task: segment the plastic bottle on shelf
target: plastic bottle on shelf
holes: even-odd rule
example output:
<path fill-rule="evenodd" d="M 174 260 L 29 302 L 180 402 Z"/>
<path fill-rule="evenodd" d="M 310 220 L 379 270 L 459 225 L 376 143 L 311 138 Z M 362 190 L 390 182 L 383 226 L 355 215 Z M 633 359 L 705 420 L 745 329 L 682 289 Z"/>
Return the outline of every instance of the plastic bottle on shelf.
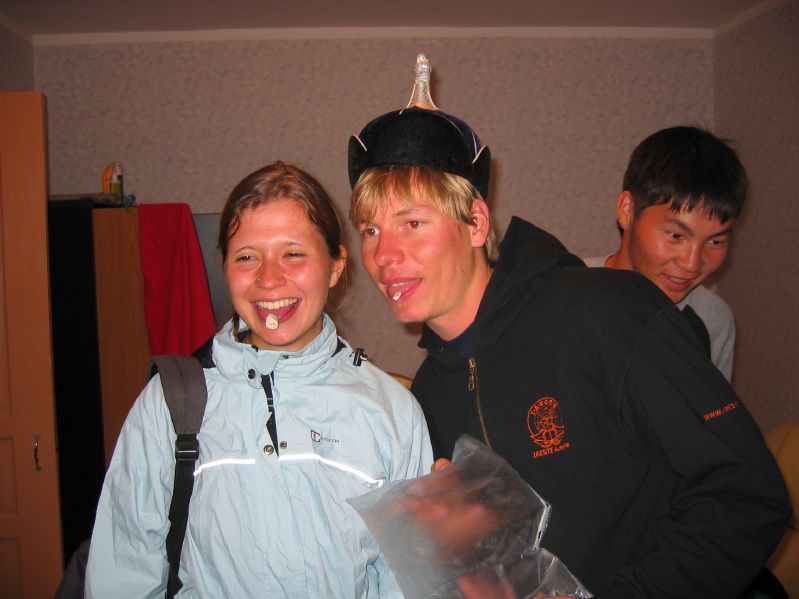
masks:
<path fill-rule="evenodd" d="M 112 193 L 117 196 L 118 200 L 122 202 L 124 198 L 123 181 L 123 175 L 122 162 L 115 161 L 108 164 L 103 171 L 101 179 L 103 193 Z"/>
<path fill-rule="evenodd" d="M 123 185 L 123 176 L 122 163 L 118 161 L 112 162 L 113 166 L 110 189 L 111 193 L 115 194 L 121 202 L 124 196 Z"/>

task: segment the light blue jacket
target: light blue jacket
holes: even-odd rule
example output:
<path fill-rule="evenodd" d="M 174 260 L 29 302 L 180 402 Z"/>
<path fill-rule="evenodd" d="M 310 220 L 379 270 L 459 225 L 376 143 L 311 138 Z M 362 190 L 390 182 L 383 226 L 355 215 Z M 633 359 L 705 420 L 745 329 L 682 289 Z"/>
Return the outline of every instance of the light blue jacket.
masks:
<path fill-rule="evenodd" d="M 375 543 L 356 511 L 345 501 L 389 481 L 427 474 L 433 459 L 426 424 L 416 400 L 401 384 L 369 363 L 353 364 L 353 351 L 348 345 L 337 351 L 338 340 L 333 322 L 325 315 L 323 332 L 299 352 L 260 351 L 233 339 L 230 321 L 213 339 L 214 368 L 205 370 L 209 399 L 199 437 L 200 450 L 186 536 L 181 557 L 180 578 L 184 585 L 177 597 L 230 598 L 260 597 L 297 599 L 402 597 Z M 98 507 L 87 571 L 86 598 L 164 597 L 167 570 L 165 543 L 174 472 L 174 434 L 158 376 L 144 388 L 126 419 L 106 477 Z M 265 427 L 270 414 L 260 376 L 272 374 L 278 448 Z"/>

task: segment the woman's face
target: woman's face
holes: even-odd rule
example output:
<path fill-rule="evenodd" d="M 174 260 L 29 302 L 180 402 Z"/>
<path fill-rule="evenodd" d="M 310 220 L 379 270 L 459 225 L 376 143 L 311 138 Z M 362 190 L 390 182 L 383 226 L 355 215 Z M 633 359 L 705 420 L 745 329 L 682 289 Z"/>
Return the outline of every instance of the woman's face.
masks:
<path fill-rule="evenodd" d="M 329 255 L 324 238 L 312 223 L 301 205 L 291 199 L 278 199 L 241 213 L 236 233 L 227 241 L 227 257 L 224 267 L 227 285 L 235 311 L 247 324 L 251 332 L 250 342 L 260 349 L 294 351 L 301 349 L 320 333 L 322 326 L 322 315 L 329 291 L 338 281 L 346 263 L 346 250 L 342 245 L 340 258 L 333 258 Z"/>

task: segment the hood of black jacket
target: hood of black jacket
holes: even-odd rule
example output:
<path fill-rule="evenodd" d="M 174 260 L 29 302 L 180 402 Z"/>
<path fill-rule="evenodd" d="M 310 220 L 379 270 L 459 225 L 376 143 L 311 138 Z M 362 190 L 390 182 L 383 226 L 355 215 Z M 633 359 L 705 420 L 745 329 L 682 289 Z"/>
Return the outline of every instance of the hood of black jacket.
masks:
<path fill-rule="evenodd" d="M 512 324 L 525 304 L 518 299 L 530 293 L 537 279 L 542 273 L 554 268 L 584 266 L 582 260 L 568 251 L 559 240 L 549 233 L 518 217 L 513 216 L 499 248 L 501 257 L 496 265 L 479 307 L 475 322 L 475 350 L 492 346 Z M 419 346 L 428 349 L 444 345 L 444 341 L 425 324 Z"/>

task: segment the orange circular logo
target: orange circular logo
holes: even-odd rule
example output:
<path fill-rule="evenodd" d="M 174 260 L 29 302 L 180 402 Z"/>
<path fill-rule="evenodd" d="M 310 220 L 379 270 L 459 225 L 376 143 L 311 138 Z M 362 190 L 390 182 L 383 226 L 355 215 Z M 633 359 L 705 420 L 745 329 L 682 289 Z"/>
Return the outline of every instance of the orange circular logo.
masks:
<path fill-rule="evenodd" d="M 551 397 L 543 397 L 532 404 L 527 415 L 527 424 L 530 435 L 536 444 L 543 448 L 555 447 L 560 444 L 565 433 L 565 428 L 563 424 L 557 400 Z"/>

